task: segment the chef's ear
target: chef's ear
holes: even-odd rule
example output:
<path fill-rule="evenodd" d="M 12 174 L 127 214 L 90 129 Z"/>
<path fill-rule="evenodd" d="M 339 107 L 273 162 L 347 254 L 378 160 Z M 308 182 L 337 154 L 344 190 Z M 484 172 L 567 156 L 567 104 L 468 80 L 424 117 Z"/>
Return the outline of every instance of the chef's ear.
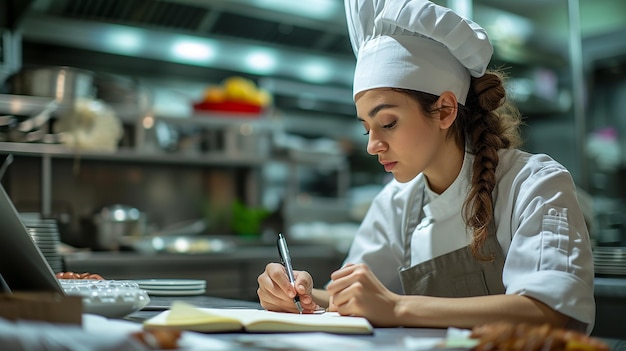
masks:
<path fill-rule="evenodd" d="M 457 116 L 458 109 L 457 100 L 455 94 L 449 91 L 447 91 L 442 93 L 436 103 L 436 109 L 439 113 L 440 129 L 448 129 L 454 122 Z"/>

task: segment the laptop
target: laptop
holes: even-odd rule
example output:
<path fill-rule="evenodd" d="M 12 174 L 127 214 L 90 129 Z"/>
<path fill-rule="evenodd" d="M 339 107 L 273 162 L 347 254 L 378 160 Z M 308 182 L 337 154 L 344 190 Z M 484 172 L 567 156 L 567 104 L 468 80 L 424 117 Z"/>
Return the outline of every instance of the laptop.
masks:
<path fill-rule="evenodd" d="M 0 185 L 0 292 L 35 291 L 46 291 L 64 294 L 63 288 L 40 250 L 28 232 L 19 214 L 1 183 Z"/>

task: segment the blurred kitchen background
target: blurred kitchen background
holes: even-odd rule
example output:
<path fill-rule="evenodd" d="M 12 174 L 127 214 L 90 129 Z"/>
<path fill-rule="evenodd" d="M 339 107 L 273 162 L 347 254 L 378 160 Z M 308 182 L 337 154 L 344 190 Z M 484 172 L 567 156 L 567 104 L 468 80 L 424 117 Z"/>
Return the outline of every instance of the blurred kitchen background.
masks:
<path fill-rule="evenodd" d="M 65 250 L 207 253 L 242 246 L 273 246 L 277 231 L 283 231 L 293 243 L 330 245 L 338 254 L 326 258 L 321 274 L 337 266 L 374 194 L 390 179 L 365 149 L 367 138 L 356 120 L 351 91 L 354 56 L 349 43 L 342 0 L 0 0 L 0 154 L 15 156 L 1 181 L 21 213 L 56 219 Z M 496 48 L 491 66 L 504 68 L 510 76 L 509 92 L 525 115 L 523 150 L 547 154 L 564 164 L 571 172 L 579 188 L 592 238 L 596 246 L 626 247 L 625 205 L 626 111 L 626 2 L 619 0 L 436 0 L 470 17 L 487 29 Z M 123 278 L 123 273 L 95 265 L 72 266 L 68 258 L 65 269 L 89 269 Z M 254 297 L 254 286 L 223 296 Z M 268 258 L 262 257 L 247 278 L 252 281 Z M 626 271 L 608 269 L 597 273 L 626 276 Z M 175 238 L 195 238 L 181 244 Z"/>

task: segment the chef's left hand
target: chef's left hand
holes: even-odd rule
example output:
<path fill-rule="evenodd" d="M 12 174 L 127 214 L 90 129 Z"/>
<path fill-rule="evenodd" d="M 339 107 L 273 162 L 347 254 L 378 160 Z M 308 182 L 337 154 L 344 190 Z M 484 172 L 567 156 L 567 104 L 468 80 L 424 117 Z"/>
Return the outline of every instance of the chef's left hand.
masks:
<path fill-rule="evenodd" d="M 327 287 L 330 297 L 330 303 L 329 310 L 333 310 L 338 312 L 342 315 L 351 315 L 365 317 L 374 325 L 378 327 L 386 327 L 397 326 L 397 318 L 395 314 L 395 310 L 397 305 L 400 300 L 400 296 L 387 289 L 374 275 L 367 265 L 363 264 L 350 264 L 332 273 L 331 277 L 332 281 Z"/>

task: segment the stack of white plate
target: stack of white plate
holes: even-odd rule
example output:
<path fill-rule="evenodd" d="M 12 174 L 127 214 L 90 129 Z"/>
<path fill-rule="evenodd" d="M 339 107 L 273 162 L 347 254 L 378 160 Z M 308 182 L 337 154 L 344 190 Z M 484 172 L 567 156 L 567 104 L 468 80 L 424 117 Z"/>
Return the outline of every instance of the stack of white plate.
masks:
<path fill-rule="evenodd" d="M 62 259 L 57 248 L 60 244 L 60 236 L 56 220 L 52 219 L 44 219 L 29 217 L 23 217 L 23 222 L 27 229 L 32 239 L 40 250 L 53 271 L 56 273 L 63 271 L 62 263 Z"/>
<path fill-rule="evenodd" d="M 146 279 L 144 280 L 136 280 L 137 285 L 150 295 L 159 296 L 181 296 L 200 295 L 206 292 L 206 280 L 186 279 Z"/>
<path fill-rule="evenodd" d="M 595 247 L 593 250 L 595 272 L 600 274 L 617 275 L 626 275 L 626 247 Z"/>

